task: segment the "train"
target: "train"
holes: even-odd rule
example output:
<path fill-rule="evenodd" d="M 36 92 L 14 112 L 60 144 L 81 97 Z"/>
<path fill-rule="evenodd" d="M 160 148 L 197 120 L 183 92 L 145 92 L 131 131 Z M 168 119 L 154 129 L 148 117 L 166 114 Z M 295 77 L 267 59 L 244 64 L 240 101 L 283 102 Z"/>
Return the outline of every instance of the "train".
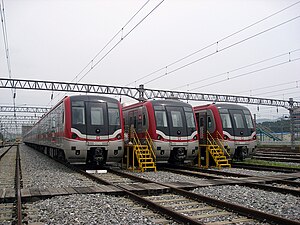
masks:
<path fill-rule="evenodd" d="M 198 153 L 198 141 L 197 126 L 193 109 L 191 105 L 177 100 L 149 100 L 123 107 L 123 113 L 125 125 L 125 131 L 133 126 L 139 138 L 143 139 L 147 130 L 153 142 L 157 162 L 167 162 L 171 163 L 190 162 L 194 160 Z"/>
<path fill-rule="evenodd" d="M 28 145 L 54 158 L 66 161 L 72 164 L 86 164 L 99 165 L 118 162 L 122 159 L 124 152 L 124 126 L 122 114 L 122 107 L 117 99 L 95 95 L 75 95 L 65 97 L 36 123 L 23 137 L 23 142 Z"/>
<path fill-rule="evenodd" d="M 75 95 L 65 97 L 36 123 L 23 137 L 24 143 L 45 153 L 52 157 L 67 161 L 72 164 L 86 164 L 99 165 L 121 162 L 125 154 L 125 145 L 128 144 L 129 128 L 134 128 L 138 136 L 142 140 L 147 132 L 151 138 L 156 157 L 156 162 L 183 163 L 195 161 L 200 150 L 198 145 L 205 144 L 209 133 L 215 138 L 221 137 L 223 144 L 233 159 L 241 160 L 253 154 L 257 145 L 255 127 L 250 111 L 246 107 L 234 104 L 211 104 L 193 107 L 189 104 L 181 101 L 168 99 L 162 100 L 148 100 L 123 107 L 117 99 L 95 95 Z"/>
<path fill-rule="evenodd" d="M 222 140 L 222 143 L 229 153 L 231 158 L 237 160 L 243 160 L 247 157 L 253 155 L 257 146 L 257 139 L 255 125 L 250 112 L 249 109 L 243 106 L 235 104 L 207 104 L 209 105 L 197 106 L 193 108 L 195 113 L 198 126 L 198 130 L 200 141 L 200 143 L 206 144 L 207 137 L 208 131 L 213 138 Z"/>

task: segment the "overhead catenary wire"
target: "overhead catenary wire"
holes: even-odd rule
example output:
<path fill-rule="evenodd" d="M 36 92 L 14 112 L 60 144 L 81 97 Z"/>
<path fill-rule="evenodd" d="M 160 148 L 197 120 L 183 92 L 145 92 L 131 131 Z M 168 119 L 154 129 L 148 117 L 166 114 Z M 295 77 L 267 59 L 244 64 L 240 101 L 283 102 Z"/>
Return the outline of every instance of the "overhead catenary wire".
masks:
<path fill-rule="evenodd" d="M 5 11 L 4 2 L 5 1 L 1 0 L 0 7 L 0 15 L 1 19 L 2 29 L 4 44 L 6 59 L 8 71 L 8 75 L 11 80 L 12 77 L 12 71 L 10 58 L 9 49 L 8 35 L 6 22 Z M 16 103 L 16 89 L 11 88 L 12 95 L 12 99 L 14 108 L 14 116 L 16 119 L 16 109 L 15 111 Z M 16 124 L 16 120 L 15 118 L 15 122 Z"/>
<path fill-rule="evenodd" d="M 147 0 L 136 13 L 132 16 L 118 32 L 107 42 L 104 46 L 89 62 L 77 75 L 73 78 L 71 82 L 72 82 L 78 78 L 78 76 L 82 74 L 85 69 L 92 65 L 94 61 L 104 50 L 121 32 L 123 32 L 126 27 L 137 15 L 150 1 L 151 0 Z"/>
<path fill-rule="evenodd" d="M 240 44 L 253 38 L 263 34 L 276 28 L 300 18 L 300 14 L 299 16 L 294 17 L 286 21 L 276 25 L 272 27 L 257 33 L 246 38 L 236 42 L 221 49 L 216 50 L 216 51 L 206 55 L 191 62 L 172 70 L 171 71 L 161 75 L 146 82 L 143 84 L 148 84 L 161 78 L 178 71 L 195 63 L 210 57 L 223 51 Z"/>
<path fill-rule="evenodd" d="M 80 82 L 84 77 L 86 77 L 89 72 L 90 72 L 111 52 L 134 30 L 151 14 L 164 2 L 164 0 L 160 1 L 152 10 L 137 23 L 133 27 L 131 30 L 124 35 L 123 33 L 125 28 L 136 16 L 150 1 L 151 0 L 148 0 L 125 24 L 110 40 L 95 56 L 75 77 L 72 81 L 73 81 L 78 78 L 79 74 L 80 76 L 90 65 L 90 67 L 81 77 L 76 83 Z M 95 60 L 104 50 L 122 31 L 122 36 L 119 41 L 108 50 L 100 59 L 95 62 Z M 52 100 L 47 104 L 49 105 L 52 101 Z M 55 98 L 59 95 L 57 95 L 53 98 Z"/>
<path fill-rule="evenodd" d="M 132 29 L 117 42 L 113 47 L 109 49 L 107 53 L 98 60 L 85 74 L 80 78 L 78 82 L 79 82 L 92 70 L 112 51 L 115 48 L 134 30 L 151 14 L 165 1 L 163 0 L 157 4 L 152 10 L 137 23 Z"/>
<path fill-rule="evenodd" d="M 300 51 L 300 49 L 296 49 L 291 51 L 290 51 L 286 53 L 281 54 L 265 59 L 261 60 L 257 62 L 252 63 L 241 67 L 217 74 L 218 75 L 207 76 L 207 78 L 206 78 L 192 82 L 191 82 L 187 84 L 183 85 L 174 88 L 172 89 L 177 89 L 185 87 L 185 86 L 190 87 L 190 85 L 194 85 L 201 82 L 216 78 L 221 76 L 226 75 L 228 76 L 231 73 L 236 72 L 243 69 L 254 66 L 259 64 L 264 63 L 268 61 L 276 59 L 287 55 L 290 56 L 290 54 L 295 52 Z"/>
<path fill-rule="evenodd" d="M 235 94 L 239 94 L 249 92 L 260 90 L 272 88 L 280 86 L 282 86 L 290 84 L 296 83 L 296 86 L 298 86 L 298 82 L 300 82 L 300 80 L 295 80 L 297 81 L 286 82 L 278 84 L 266 86 L 258 88 L 251 89 L 243 91 L 232 93 Z"/>
<path fill-rule="evenodd" d="M 287 61 L 275 64 L 262 68 L 252 71 L 248 72 L 233 76 L 234 77 L 229 77 L 225 79 L 220 80 L 209 84 L 198 87 L 197 87 L 190 89 L 190 91 L 199 89 L 205 87 L 211 86 L 217 84 L 230 80 L 238 78 L 244 76 L 259 72 L 276 67 L 289 63 L 294 62 L 300 60 L 300 57 L 291 60 L 287 60 Z"/>
<path fill-rule="evenodd" d="M 168 68 L 169 67 L 174 65 L 196 54 L 213 46 L 217 45 L 221 42 L 244 31 L 268 19 L 300 3 L 300 1 L 298 1 L 274 13 L 247 26 L 222 38 L 217 41 L 210 44 L 202 48 L 183 57 L 171 63 L 144 76 L 132 82 L 127 84 L 127 86 L 133 84 L 150 76 Z M 200 59 L 196 61 L 189 64 L 186 64 L 186 66 L 180 67 L 176 70 L 174 70 L 168 73 L 167 72 L 163 75 L 160 76 L 156 79 L 158 79 L 167 75 L 171 73 L 171 72 L 175 72 L 183 68 L 192 64 L 208 57 L 217 53 L 219 51 L 215 52 L 215 53 L 207 55 L 207 57 L 200 58 Z M 151 80 L 143 84 L 145 84 L 149 83 L 153 81 L 155 80 Z"/>

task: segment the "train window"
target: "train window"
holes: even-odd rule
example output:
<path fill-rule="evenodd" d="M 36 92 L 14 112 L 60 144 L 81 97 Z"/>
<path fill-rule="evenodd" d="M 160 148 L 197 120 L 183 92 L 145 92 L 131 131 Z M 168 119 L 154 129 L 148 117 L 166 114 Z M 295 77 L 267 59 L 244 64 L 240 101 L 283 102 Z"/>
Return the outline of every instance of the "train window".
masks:
<path fill-rule="evenodd" d="M 107 102 L 108 108 L 119 108 L 118 105 L 119 104 L 113 103 L 108 102 L 108 104 Z"/>
<path fill-rule="evenodd" d="M 103 113 L 103 109 L 98 107 L 91 107 L 91 125 L 104 125 Z"/>
<path fill-rule="evenodd" d="M 146 116 L 147 115 L 143 114 L 143 126 L 147 125 L 146 124 Z"/>
<path fill-rule="evenodd" d="M 109 125 L 120 125 L 120 120 L 119 109 L 117 108 L 108 108 L 109 121 Z"/>
<path fill-rule="evenodd" d="M 134 117 L 134 122 L 133 120 L 134 128 L 137 128 L 137 119 L 135 115 Z"/>
<path fill-rule="evenodd" d="M 225 128 L 232 128 L 231 119 L 230 120 L 230 115 L 226 113 L 227 114 L 220 114 L 221 119 L 222 123 L 222 127 Z"/>
<path fill-rule="evenodd" d="M 64 115 L 64 110 L 62 110 L 62 115 L 61 113 L 62 119 L 62 124 L 64 124 L 64 120 L 65 118 L 64 117 L 65 113 Z"/>
<path fill-rule="evenodd" d="M 187 123 L 187 127 L 190 128 L 195 128 L 195 125 L 194 116 L 193 112 L 185 112 L 186 119 Z"/>
<path fill-rule="evenodd" d="M 246 122 L 248 128 L 254 128 L 252 119 L 250 114 L 245 114 Z"/>
<path fill-rule="evenodd" d="M 236 128 L 245 128 L 243 119 L 242 114 L 240 114 L 234 113 L 233 116 L 235 122 Z"/>
<path fill-rule="evenodd" d="M 212 127 L 212 121 L 210 116 L 208 116 L 207 119 L 207 127 L 210 128 Z"/>
<path fill-rule="evenodd" d="M 155 111 L 155 113 L 156 123 L 157 127 L 167 127 L 168 125 L 167 126 L 167 121 L 166 112 L 164 111 Z"/>
<path fill-rule="evenodd" d="M 73 106 L 72 109 L 72 123 L 75 124 L 85 124 L 85 118 L 84 107 Z"/>
<path fill-rule="evenodd" d="M 154 110 L 165 110 L 164 106 L 154 106 Z"/>
<path fill-rule="evenodd" d="M 183 127 L 183 123 L 182 116 L 180 111 L 171 111 L 171 115 L 173 127 Z"/>
<path fill-rule="evenodd" d="M 184 107 L 184 111 L 188 112 L 192 112 L 192 108 L 190 107 Z"/>

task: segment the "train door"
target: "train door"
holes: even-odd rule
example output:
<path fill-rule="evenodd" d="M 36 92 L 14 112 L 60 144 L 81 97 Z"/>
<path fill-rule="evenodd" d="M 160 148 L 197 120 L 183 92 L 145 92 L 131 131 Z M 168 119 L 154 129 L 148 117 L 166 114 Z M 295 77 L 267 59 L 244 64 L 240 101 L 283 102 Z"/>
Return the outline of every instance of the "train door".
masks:
<path fill-rule="evenodd" d="M 106 140 L 106 142 L 102 142 L 108 144 L 107 141 L 109 137 L 108 122 L 107 107 L 106 102 L 86 102 L 86 132 L 86 136 L 88 145 L 94 143 L 89 143 L 94 141 L 90 139 L 102 140 Z"/>
<path fill-rule="evenodd" d="M 196 118 L 198 125 L 199 141 L 200 144 L 206 144 L 207 124 L 207 115 L 206 111 L 201 111 L 197 113 L 196 114 Z"/>
<path fill-rule="evenodd" d="M 184 115 L 184 111 L 182 107 L 168 106 L 166 108 L 169 127 L 169 133 L 171 137 L 175 137 L 174 143 L 173 141 L 172 144 L 177 145 L 177 140 L 181 142 L 179 143 L 182 144 L 187 145 L 187 141 L 185 142 L 181 140 L 187 140 L 188 136 L 186 120 Z M 184 139 L 182 138 L 183 136 L 184 138 Z"/>
<path fill-rule="evenodd" d="M 233 125 L 233 129 L 234 137 L 241 137 L 243 141 L 243 137 L 245 137 L 251 135 L 249 132 L 249 129 L 247 129 L 247 124 L 244 115 L 243 111 L 238 109 L 230 109 L 229 111 L 232 118 Z"/>

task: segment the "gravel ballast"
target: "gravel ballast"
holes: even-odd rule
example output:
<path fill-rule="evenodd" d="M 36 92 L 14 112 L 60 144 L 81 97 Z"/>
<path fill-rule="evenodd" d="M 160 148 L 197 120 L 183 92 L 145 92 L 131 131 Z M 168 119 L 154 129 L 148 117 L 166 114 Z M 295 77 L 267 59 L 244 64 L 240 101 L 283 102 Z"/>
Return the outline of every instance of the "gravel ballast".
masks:
<path fill-rule="evenodd" d="M 257 189 L 251 188 L 235 185 L 232 186 L 226 185 L 222 186 L 217 186 L 201 188 L 194 189 L 193 192 L 225 201 L 242 205 L 242 206 L 251 208 L 265 212 L 273 214 L 290 219 L 298 221 L 300 220 L 300 198 L 292 195 L 266 191 Z"/>
<path fill-rule="evenodd" d="M 44 188 L 55 188 L 70 187 L 97 186 L 97 183 L 90 180 L 82 175 L 71 170 L 67 168 L 61 164 L 51 159 L 47 156 L 25 145 L 21 145 L 20 151 L 21 157 L 21 166 L 22 172 L 23 188 L 37 188 L 35 187 Z"/>
<path fill-rule="evenodd" d="M 148 210 L 143 208 L 138 208 L 133 201 L 124 197 L 118 197 L 100 194 L 92 194 L 88 195 L 75 195 L 55 197 L 54 198 L 35 202 L 31 204 L 28 210 L 35 211 L 37 215 L 29 216 L 25 219 L 30 223 L 39 222 L 46 224 L 103 224 L 107 225 L 112 224 L 130 224 L 134 225 L 145 224 L 156 224 L 151 221 L 151 216 L 143 216 L 140 210 Z"/>

